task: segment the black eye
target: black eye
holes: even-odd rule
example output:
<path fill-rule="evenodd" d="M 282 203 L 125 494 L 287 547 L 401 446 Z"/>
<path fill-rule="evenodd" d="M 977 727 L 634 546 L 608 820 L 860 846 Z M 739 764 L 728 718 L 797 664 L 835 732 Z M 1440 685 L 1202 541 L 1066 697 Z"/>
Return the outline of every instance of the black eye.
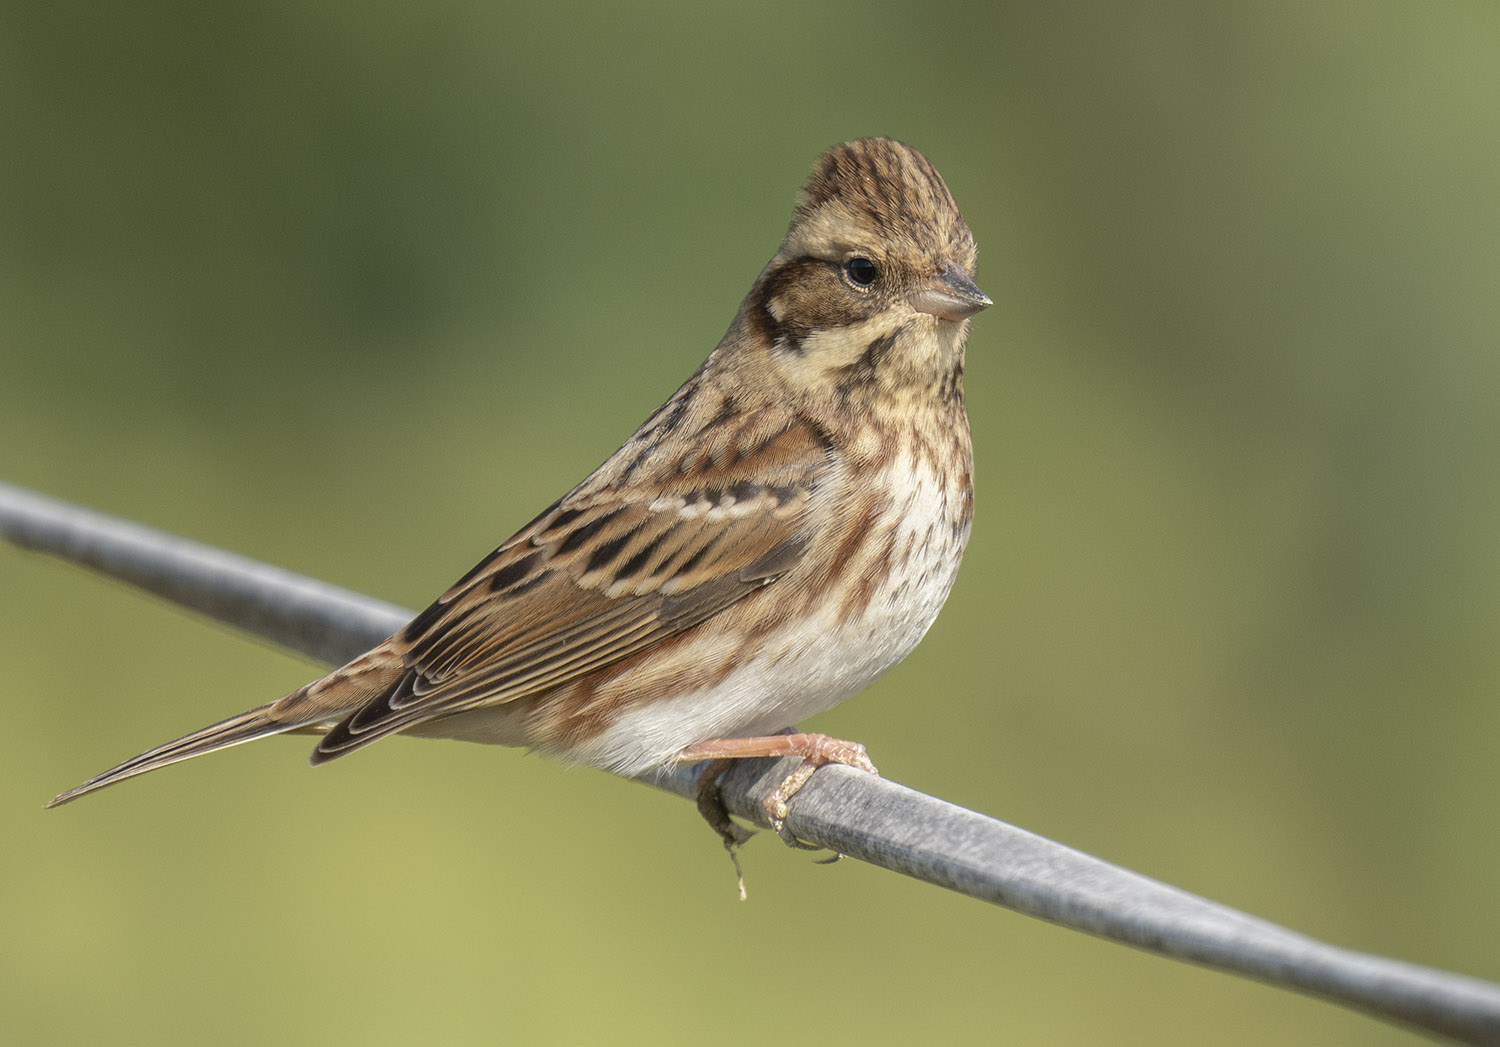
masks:
<path fill-rule="evenodd" d="M 859 287 L 868 287 L 877 279 L 878 271 L 874 263 L 865 257 L 854 257 L 845 263 L 845 271 L 851 281 Z"/>

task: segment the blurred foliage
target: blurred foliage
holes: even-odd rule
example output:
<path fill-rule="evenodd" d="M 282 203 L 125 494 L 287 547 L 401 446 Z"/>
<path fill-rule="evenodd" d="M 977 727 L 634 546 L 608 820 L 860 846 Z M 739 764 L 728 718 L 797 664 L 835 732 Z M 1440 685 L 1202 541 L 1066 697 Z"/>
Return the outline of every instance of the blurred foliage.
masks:
<path fill-rule="evenodd" d="M 1493 5 L 701 3 L 274 3 L 55 5 L 21 1 L 0 16 L 0 476 L 417 606 L 603 457 L 707 354 L 783 231 L 797 186 L 823 147 L 869 132 L 910 140 L 943 170 L 982 247 L 980 282 L 998 304 L 975 322 L 968 374 L 981 488 L 971 555 L 949 607 L 924 646 L 883 684 L 815 725 L 862 741 L 895 778 L 1337 943 L 1498 979 L 1500 506 L 1499 8 Z M 989 1037 L 1020 1042 L 1394 1044 L 1418 1038 L 1326 1005 L 1094 941 L 853 864 L 822 869 L 764 839 L 746 851 L 751 901 L 735 903 L 729 863 L 686 805 L 600 776 L 485 747 L 397 741 L 313 774 L 297 741 L 273 741 L 168 771 L 44 816 L 43 800 L 134 751 L 293 688 L 312 668 L 74 571 L 0 549 L 8 729 L 0 736 L 5 900 L 0 906 L 0 1020 L 15 1043 L 590 1042 L 758 1042 L 796 1030 L 895 1044 Z"/>

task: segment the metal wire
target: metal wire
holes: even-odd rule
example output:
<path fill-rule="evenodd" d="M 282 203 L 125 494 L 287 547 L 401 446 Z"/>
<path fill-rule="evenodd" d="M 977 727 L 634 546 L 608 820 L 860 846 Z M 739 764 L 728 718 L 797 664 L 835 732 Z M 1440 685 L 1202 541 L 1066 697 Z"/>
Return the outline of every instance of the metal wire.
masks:
<path fill-rule="evenodd" d="M 1468 1043 L 1500 1045 L 1500 985 L 1334 947 L 1145 877 L 991 818 L 844 766 L 821 768 L 793 799 L 786 827 L 800 840 L 942 887 L 1097 936 L 1312 994 Z M 292 649 L 332 663 L 342 663 L 399 629 L 412 612 L 224 551 L 0 483 L 0 535 L 12 543 L 79 563 Z M 744 761 L 722 780 L 723 799 L 731 813 L 765 827 L 764 798 L 788 772 L 775 761 Z M 688 798 L 696 794 L 693 767 L 641 781 Z"/>

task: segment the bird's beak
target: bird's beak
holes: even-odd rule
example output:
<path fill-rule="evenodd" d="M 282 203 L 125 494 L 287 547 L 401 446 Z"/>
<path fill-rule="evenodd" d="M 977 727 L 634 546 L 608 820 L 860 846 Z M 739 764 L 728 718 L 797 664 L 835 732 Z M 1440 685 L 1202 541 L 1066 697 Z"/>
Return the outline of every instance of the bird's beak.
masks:
<path fill-rule="evenodd" d="M 960 321 L 973 315 L 993 304 L 991 299 L 981 291 L 969 276 L 956 266 L 949 266 L 923 287 L 914 292 L 909 299 L 912 307 L 918 311 L 952 321 Z"/>

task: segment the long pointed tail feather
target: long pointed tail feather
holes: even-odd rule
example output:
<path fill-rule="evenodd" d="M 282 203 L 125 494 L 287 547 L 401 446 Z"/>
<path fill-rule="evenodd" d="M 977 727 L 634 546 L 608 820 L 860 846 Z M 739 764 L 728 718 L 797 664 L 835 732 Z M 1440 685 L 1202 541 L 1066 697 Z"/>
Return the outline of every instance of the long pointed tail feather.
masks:
<path fill-rule="evenodd" d="M 210 725 L 142 753 L 54 798 L 46 807 L 56 807 L 120 781 L 182 761 L 269 736 L 285 733 L 324 733 L 349 713 L 395 685 L 402 672 L 402 656 L 383 643 L 319 680 L 310 683 L 276 701 Z"/>
<path fill-rule="evenodd" d="M 84 795 L 132 777 L 192 758 L 265 737 L 288 732 L 304 732 L 324 718 L 316 715 L 313 719 L 289 720 L 274 717 L 273 710 L 282 702 L 275 702 L 234 716 L 142 753 L 57 796 L 45 806 L 50 809 L 67 803 Z"/>

